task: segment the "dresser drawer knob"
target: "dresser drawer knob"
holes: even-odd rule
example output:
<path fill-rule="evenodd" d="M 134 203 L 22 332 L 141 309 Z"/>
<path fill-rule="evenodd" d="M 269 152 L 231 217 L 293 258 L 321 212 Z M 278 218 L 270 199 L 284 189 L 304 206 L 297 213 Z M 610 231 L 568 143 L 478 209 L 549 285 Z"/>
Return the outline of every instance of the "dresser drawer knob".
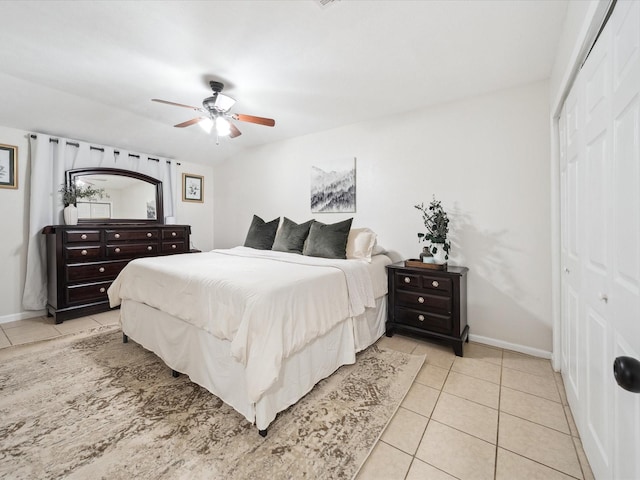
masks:
<path fill-rule="evenodd" d="M 146 235 L 148 238 L 152 237 L 152 233 L 150 232 L 149 231 Z"/>
<path fill-rule="evenodd" d="M 120 253 L 121 249 L 120 251 L 120 248 L 115 248 L 115 253 Z"/>
<path fill-rule="evenodd" d="M 418 320 L 422 322 L 422 321 L 426 320 L 425 319 L 424 315 L 420 315 L 422 314 L 418 315 Z"/>
<path fill-rule="evenodd" d="M 117 239 L 121 238 L 120 237 L 120 234 L 118 233 L 117 233 L 113 236 Z"/>
<path fill-rule="evenodd" d="M 404 282 L 406 283 L 410 283 L 411 281 L 412 280 L 408 277 L 404 277 Z"/>
<path fill-rule="evenodd" d="M 103 287 L 101 287 L 99 291 L 101 292 L 99 293 L 105 293 L 106 289 Z"/>
<path fill-rule="evenodd" d="M 86 240 L 87 239 L 87 235 L 86 234 L 82 234 L 81 237 L 82 240 Z"/>
<path fill-rule="evenodd" d="M 171 246 L 172 249 L 176 249 L 177 247 L 177 245 L 173 244 Z"/>
<path fill-rule="evenodd" d="M 171 234 L 173 237 L 177 236 L 177 233 L 175 232 L 171 232 Z"/>
<path fill-rule="evenodd" d="M 147 246 L 147 250 L 150 251 L 154 248 L 151 246 Z"/>
<path fill-rule="evenodd" d="M 439 286 L 439 282 L 434 280 L 432 283 L 432 286 L 437 288 Z"/>
<path fill-rule="evenodd" d="M 81 255 L 86 256 L 88 253 L 88 251 L 86 250 L 82 250 L 81 253 Z"/>
<path fill-rule="evenodd" d="M 100 273 L 104 273 L 105 269 L 104 267 L 100 267 L 99 270 Z"/>
<path fill-rule="evenodd" d="M 422 304 L 423 304 L 425 300 L 424 299 L 423 297 L 418 297 L 418 302 Z"/>

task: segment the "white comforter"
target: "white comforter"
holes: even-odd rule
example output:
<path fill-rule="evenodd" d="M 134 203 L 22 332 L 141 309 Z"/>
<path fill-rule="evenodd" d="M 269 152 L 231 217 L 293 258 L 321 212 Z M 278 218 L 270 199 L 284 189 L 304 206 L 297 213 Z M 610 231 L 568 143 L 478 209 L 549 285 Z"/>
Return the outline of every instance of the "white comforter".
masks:
<path fill-rule="evenodd" d="M 344 319 L 362 314 L 366 308 L 375 306 L 374 291 L 367 263 L 355 260 L 331 260 L 271 251 L 263 251 L 242 247 L 226 250 L 215 250 L 210 252 L 138 259 L 129 263 L 112 284 L 108 291 L 111 307 L 119 305 L 123 299 L 129 299 L 155 307 L 206 331 L 219 338 L 231 341 L 231 354 L 245 366 L 249 399 L 254 402 L 277 380 L 283 359 L 299 350 L 313 339 L 324 334 Z"/>

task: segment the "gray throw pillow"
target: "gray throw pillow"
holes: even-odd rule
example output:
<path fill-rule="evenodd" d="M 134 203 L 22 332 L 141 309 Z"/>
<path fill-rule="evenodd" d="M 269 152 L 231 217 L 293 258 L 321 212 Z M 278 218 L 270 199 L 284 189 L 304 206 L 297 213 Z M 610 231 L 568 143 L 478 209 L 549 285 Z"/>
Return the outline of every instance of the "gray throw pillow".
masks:
<path fill-rule="evenodd" d="M 254 215 L 245 241 L 244 246 L 263 250 L 270 250 L 273 244 L 280 219 L 279 217 L 267 223 L 258 216 Z"/>
<path fill-rule="evenodd" d="M 305 241 L 309 233 L 310 228 L 314 220 L 311 220 L 301 224 L 297 224 L 286 217 L 284 217 L 282 226 L 276 235 L 272 250 L 293 253 L 302 254 Z"/>
<path fill-rule="evenodd" d="M 346 247 L 349 233 L 353 218 L 337 223 L 328 225 L 320 222 L 314 221 L 310 229 L 303 251 L 303 255 L 319 257 L 342 259 L 346 259 Z"/>

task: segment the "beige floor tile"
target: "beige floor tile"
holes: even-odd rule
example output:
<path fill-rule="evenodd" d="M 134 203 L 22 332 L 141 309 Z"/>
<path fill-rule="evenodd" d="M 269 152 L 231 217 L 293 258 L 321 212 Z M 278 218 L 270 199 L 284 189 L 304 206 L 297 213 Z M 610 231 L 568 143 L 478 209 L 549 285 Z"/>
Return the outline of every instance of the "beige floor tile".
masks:
<path fill-rule="evenodd" d="M 414 459 L 412 463 L 408 474 L 405 480 L 456 480 L 456 478 L 418 459 Z"/>
<path fill-rule="evenodd" d="M 552 376 L 554 372 L 553 371 L 550 360 L 540 358 L 505 350 L 503 353 L 503 361 L 502 365 L 505 367 L 535 375 L 548 376 Z"/>
<path fill-rule="evenodd" d="M 503 350 L 472 342 L 470 342 L 464 346 L 464 356 L 468 358 L 473 358 L 489 362 L 498 365 L 502 365 L 502 351 Z"/>
<path fill-rule="evenodd" d="M 481 404 L 493 408 L 497 409 L 499 404 L 500 386 L 496 384 L 455 372 L 450 372 L 443 388 L 443 391 Z"/>
<path fill-rule="evenodd" d="M 427 364 L 436 366 L 449 370 L 456 357 L 453 351 L 452 347 L 431 342 L 424 340 L 420 340 L 413 352 L 415 354 L 427 354 Z"/>
<path fill-rule="evenodd" d="M 573 437 L 573 441 L 575 446 L 578 457 L 582 470 L 584 480 L 595 480 L 595 478 L 592 471 L 585 453 L 580 439 L 576 437 Z"/>
<path fill-rule="evenodd" d="M 436 389 L 441 390 L 449 373 L 449 370 L 429 364 L 426 361 L 418 374 L 415 381 L 424 385 L 426 385 Z"/>
<path fill-rule="evenodd" d="M 411 455 L 414 455 L 425 431 L 428 422 L 428 418 L 416 413 L 401 407 L 397 412 L 385 430 L 381 438 L 385 442 Z"/>
<path fill-rule="evenodd" d="M 456 372 L 494 383 L 500 384 L 501 372 L 500 366 L 477 359 L 465 357 L 456 357 L 451 369 Z"/>
<path fill-rule="evenodd" d="M 56 337 L 61 335 L 60 334 L 53 325 L 39 324 L 30 325 L 15 327 L 5 330 L 4 331 L 12 345 L 16 345 L 34 342 Z"/>
<path fill-rule="evenodd" d="M 494 476 L 494 470 L 496 446 L 472 436 L 432 420 L 428 424 L 426 432 L 416 454 L 417 458 L 449 474 L 462 480 L 492 480 Z"/>
<path fill-rule="evenodd" d="M 535 480 L 572 480 L 573 478 L 558 471 L 498 447 L 496 471 L 496 480 L 514 480 L 518 479 Z"/>
<path fill-rule="evenodd" d="M 373 449 L 369 457 L 356 477 L 357 480 L 404 480 L 408 471 L 412 460 L 411 456 L 383 442 L 378 441 Z"/>
<path fill-rule="evenodd" d="M 440 391 L 414 382 L 401 405 L 402 407 L 429 418 L 437 401 Z"/>
<path fill-rule="evenodd" d="M 37 328 L 44 325 L 53 325 L 54 321 L 53 317 L 35 317 L 31 318 L 4 323 L 1 325 L 3 330 L 7 331 L 7 330 L 15 328 L 25 328 L 30 327 Z"/>
<path fill-rule="evenodd" d="M 548 377 L 530 374 L 524 372 L 503 367 L 502 374 L 502 385 L 510 388 L 528 393 L 561 403 L 560 398 L 555 380 L 552 376 Z"/>
<path fill-rule="evenodd" d="M 10 346 L 11 344 L 8 338 L 4 332 L 5 331 L 0 330 L 0 348 L 2 348 Z"/>
<path fill-rule="evenodd" d="M 499 419 L 499 446 L 513 452 L 577 478 L 581 478 L 582 473 L 571 436 L 543 426 L 501 412 Z"/>
<path fill-rule="evenodd" d="M 503 386 L 501 390 L 500 410 L 510 414 L 568 434 L 570 433 L 569 427 L 563 406 L 559 403 L 540 397 L 515 390 Z"/>
<path fill-rule="evenodd" d="M 378 346 L 385 348 L 387 348 L 405 353 L 412 353 L 416 346 L 416 342 L 412 339 L 398 334 L 396 334 L 392 337 L 383 336 L 378 342 Z"/>
<path fill-rule="evenodd" d="M 61 334 L 66 334 L 77 333 L 83 331 L 88 331 L 102 325 L 90 317 L 84 317 L 68 320 L 67 320 L 60 324 L 54 325 L 54 328 Z"/>
<path fill-rule="evenodd" d="M 498 423 L 498 410 L 493 409 L 465 399 L 443 392 L 440 396 L 432 415 L 432 419 L 438 422 L 469 434 L 491 443 L 495 444 L 497 435 Z"/>
<path fill-rule="evenodd" d="M 569 406 L 568 405 L 564 405 L 563 407 L 566 417 L 569 426 L 570 434 L 575 437 L 579 437 L 579 433 L 573 417 L 572 412 Z"/>
<path fill-rule="evenodd" d="M 111 310 L 106 312 L 101 313 L 92 315 L 91 316 L 95 321 L 102 325 L 114 325 L 119 323 L 120 309 Z"/>

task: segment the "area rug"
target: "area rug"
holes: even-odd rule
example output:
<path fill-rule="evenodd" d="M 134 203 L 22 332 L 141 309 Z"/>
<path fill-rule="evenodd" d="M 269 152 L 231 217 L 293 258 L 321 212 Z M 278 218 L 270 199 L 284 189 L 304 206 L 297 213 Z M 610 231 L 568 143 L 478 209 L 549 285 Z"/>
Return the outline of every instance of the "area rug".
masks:
<path fill-rule="evenodd" d="M 416 356 L 373 346 L 358 355 L 356 364 L 342 367 L 296 404 L 278 415 L 270 426 L 266 439 L 259 436 L 256 427 L 212 394 L 192 382 L 184 374 L 176 379 L 158 357 L 133 342 L 123 345 L 120 329 L 111 329 L 80 338 L 67 338 L 0 350 L 0 477 L 16 479 L 31 478 L 85 478 L 250 479 L 351 479 L 356 472 L 404 397 L 424 360 L 424 356 Z"/>

